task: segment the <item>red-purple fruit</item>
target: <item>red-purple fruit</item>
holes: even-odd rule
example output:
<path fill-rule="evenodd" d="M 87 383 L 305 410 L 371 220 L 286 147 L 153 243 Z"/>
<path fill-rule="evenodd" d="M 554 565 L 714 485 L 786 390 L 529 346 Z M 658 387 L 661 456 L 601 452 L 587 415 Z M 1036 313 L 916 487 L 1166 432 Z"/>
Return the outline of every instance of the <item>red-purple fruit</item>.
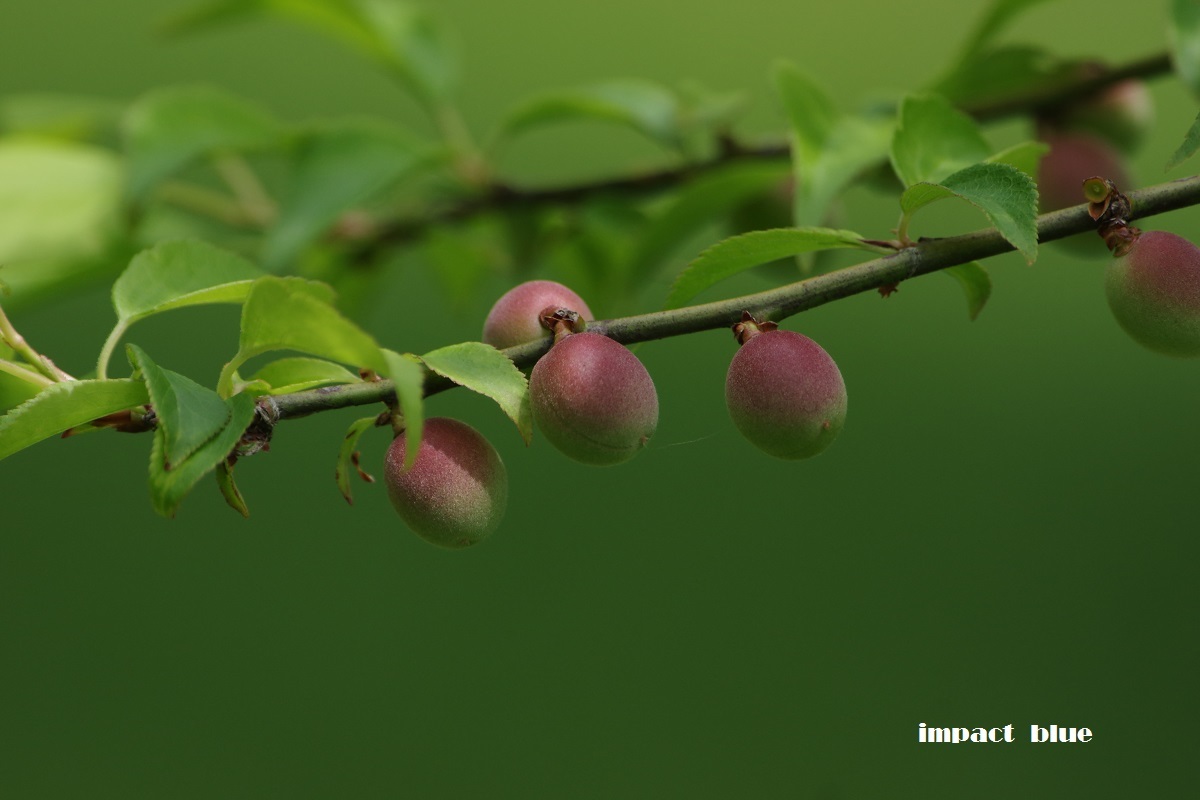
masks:
<path fill-rule="evenodd" d="M 1139 232 L 1122 255 L 1115 257 L 1107 271 L 1106 293 L 1110 307 L 1119 324 L 1131 337 L 1149 349 L 1174 356 L 1189 357 L 1200 356 L 1200 249 L 1183 237 L 1163 231 Z"/>
<path fill-rule="evenodd" d="M 393 440 L 385 459 L 385 479 L 392 504 L 409 527 L 428 542 L 445 547 L 460 548 L 477 543 L 491 534 L 499 525 L 507 504 L 508 482 L 506 470 L 497 452 L 481 434 L 465 423 L 449 418 L 432 418 L 426 420 L 417 458 L 409 469 L 404 468 L 406 437 L 403 432 Z"/>
<path fill-rule="evenodd" d="M 597 465 L 617 464 L 630 459 L 646 444 L 657 428 L 658 402 L 653 381 L 641 362 L 625 347 L 607 336 L 592 331 L 562 335 L 535 365 L 530 375 L 529 388 L 533 415 L 540 431 L 562 453 L 580 462 Z"/>
<path fill-rule="evenodd" d="M 1152 99 L 1144 80 L 1129 79 L 1113 84 L 1088 100 L 1070 105 L 1053 121 L 1056 126 L 1063 129 L 1093 133 L 1103 138 L 1123 152 L 1128 153 L 1135 151 L 1153 124 L 1154 112 Z"/>
<path fill-rule="evenodd" d="M 1093 176 L 1102 176 L 1111 180 L 1123 191 L 1132 187 L 1123 157 L 1104 140 L 1087 133 L 1054 131 L 1042 133 L 1042 140 L 1050 146 L 1049 152 L 1041 159 L 1038 170 L 1039 205 L 1043 213 L 1085 203 L 1082 189 L 1083 181 Z"/>
<path fill-rule="evenodd" d="M 791 331 L 774 329 L 767 322 L 762 330 L 752 322 L 751 330 L 741 336 L 744 342 L 730 364 L 726 382 L 726 401 L 732 421 L 745 438 L 768 454 L 785 459 L 804 459 L 820 453 L 831 444 L 843 428 L 847 411 L 847 396 L 844 381 L 836 364 L 826 351 L 809 338 Z"/>
<path fill-rule="evenodd" d="M 547 336 L 549 332 L 540 324 L 540 315 L 547 308 L 565 308 L 578 313 L 581 319 L 590 320 L 593 316 L 586 303 L 572 290 L 556 282 L 545 280 L 535 280 L 518 285 L 498 299 L 486 318 L 482 339 L 486 343 L 501 349 L 521 344 Z"/>

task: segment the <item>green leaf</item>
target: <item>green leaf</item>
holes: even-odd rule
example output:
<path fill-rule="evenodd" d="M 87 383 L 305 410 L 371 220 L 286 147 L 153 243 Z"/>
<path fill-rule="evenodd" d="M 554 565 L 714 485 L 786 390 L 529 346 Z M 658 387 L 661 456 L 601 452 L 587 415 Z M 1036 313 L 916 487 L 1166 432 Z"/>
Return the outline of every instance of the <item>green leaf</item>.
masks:
<path fill-rule="evenodd" d="M 1000 100 L 1062 84 L 1063 80 L 1079 76 L 1083 65 L 1079 62 L 1065 60 L 1043 48 L 1025 45 L 1004 45 L 971 53 L 948 74 L 933 85 L 932 90 L 958 105 Z"/>
<path fill-rule="evenodd" d="M 270 387 L 270 394 L 286 394 L 329 385 L 341 385 L 360 382 L 362 378 L 336 363 L 326 360 L 304 357 L 290 357 L 274 361 L 264 367 L 254 376 L 254 380 L 263 382 Z"/>
<path fill-rule="evenodd" d="M 233 468 L 227 461 L 223 460 L 217 463 L 215 471 L 220 491 L 227 504 L 245 518 L 249 518 L 250 514 L 248 507 L 233 477 Z"/>
<path fill-rule="evenodd" d="M 258 106 L 213 87 L 200 85 L 159 89 L 142 96 L 129 109 L 123 121 L 123 131 L 129 157 L 129 191 L 132 197 L 141 197 L 158 182 L 200 157 L 222 151 L 243 151 L 269 148 L 281 142 L 282 132 L 277 122 Z"/>
<path fill-rule="evenodd" d="M 431 147 L 401 130 L 380 122 L 361 120 L 344 122 L 317 130 L 304 137 L 296 152 L 293 177 L 287 194 L 282 201 L 279 219 L 268 234 L 264 247 L 264 260 L 270 268 L 277 268 L 293 259 L 308 245 L 327 230 L 339 215 L 395 183 L 418 167 L 430 161 L 433 154 Z"/>
<path fill-rule="evenodd" d="M 795 178 L 794 224 L 799 227 L 818 225 L 823 221 L 833 200 L 849 183 L 866 170 L 886 158 L 894 124 L 890 119 L 846 115 L 838 110 L 829 96 L 810 78 L 799 71 L 794 65 L 785 62 L 776 67 L 774 76 L 776 88 L 789 118 L 793 173 Z"/>
<path fill-rule="evenodd" d="M 1036 186 L 1030 176 L 1007 164 L 986 163 L 974 165 L 948 176 L 940 184 L 928 183 L 917 183 L 906 189 L 901 198 L 901 208 L 906 218 L 930 203 L 950 197 L 956 197 L 966 200 L 981 210 L 993 226 L 1031 263 L 1037 258 L 1037 193 Z"/>
<path fill-rule="evenodd" d="M 989 275 L 983 266 L 978 262 L 974 261 L 945 269 L 940 272 L 956 280 L 960 284 L 967 302 L 969 318 L 973 321 L 977 318 L 990 296 L 992 286 Z"/>
<path fill-rule="evenodd" d="M 350 426 L 341 444 L 337 465 L 335 469 L 335 480 L 340 492 L 349 504 L 353 505 L 353 500 L 350 482 L 350 475 L 352 470 L 356 471 L 363 480 L 369 482 L 374 482 L 374 478 L 359 467 L 357 446 L 359 440 L 364 432 L 375 426 L 377 417 L 373 416 L 357 420 Z"/>
<path fill-rule="evenodd" d="M 635 274 L 642 274 L 659 266 L 690 238 L 711 225 L 713 220 L 722 216 L 778 184 L 786 175 L 778 165 L 752 163 L 737 165 L 693 180 L 680 190 L 671 204 L 644 226 L 633 257 L 631 271 Z"/>
<path fill-rule="evenodd" d="M 43 390 L 34 397 L 0 418 L 0 460 L 37 442 L 107 415 L 148 403 L 148 394 L 144 383 L 139 380 L 88 380 L 57 383 Z"/>
<path fill-rule="evenodd" d="M 111 152 L 93 146 L 31 139 L 0 139 L 0 255 L 0 264 L 38 259 L 73 258 L 94 254 L 101 250 L 118 229 L 122 179 L 120 163 Z"/>
<path fill-rule="evenodd" d="M 127 348 L 131 364 L 142 374 L 157 418 L 157 425 L 164 433 L 164 468 L 168 470 L 185 459 L 210 439 L 217 435 L 229 421 L 229 408 L 216 393 L 175 372 L 161 368 L 151 360 L 147 354 L 135 345 L 129 344 Z"/>
<path fill-rule="evenodd" d="M 0 99 L 0 129 L 5 133 L 29 134 L 73 141 L 89 140 L 114 129 L 122 110 L 120 105 L 110 100 L 88 96 L 46 93 L 11 94 Z"/>
<path fill-rule="evenodd" d="M 985 159 L 985 163 L 997 163 L 1009 165 L 1032 177 L 1036 177 L 1038 166 L 1041 159 L 1049 150 L 1049 146 L 1043 142 L 1031 140 L 1014 145 Z"/>
<path fill-rule="evenodd" d="M 1200 147 L 1200 116 L 1199 114 L 1190 127 L 1183 141 L 1170 158 L 1166 164 L 1165 169 L 1169 170 L 1189 159 Z"/>
<path fill-rule="evenodd" d="M 262 271 L 240 256 L 200 241 L 182 240 L 162 243 L 137 255 L 113 285 L 112 298 L 118 321 L 105 343 L 97 366 L 97 374 L 104 378 L 111 355 L 124 332 L 137 321 L 160 312 L 194 305 L 218 303 L 240 303 L 244 301 L 254 280 L 262 275 Z"/>
<path fill-rule="evenodd" d="M 532 438 L 532 415 L 526 376 L 505 355 L 494 347 L 480 342 L 466 342 L 441 348 L 423 355 L 421 359 L 430 370 L 466 388 L 495 400 L 507 416 L 515 423 L 522 438 L 528 446 Z"/>
<path fill-rule="evenodd" d="M 174 517 L 182 501 L 200 479 L 225 460 L 237 444 L 254 417 L 256 401 L 247 394 L 238 394 L 227 400 L 229 420 L 221 431 L 183 461 L 173 465 L 169 471 L 165 467 L 166 435 L 161 427 L 155 430 L 149 470 L 149 481 L 153 505 L 156 512 L 165 517 Z"/>
<path fill-rule="evenodd" d="M 1184 82 L 1195 95 L 1200 95 L 1200 5 L 1193 0 L 1171 0 L 1168 37 L 1176 70 Z"/>
<path fill-rule="evenodd" d="M 452 95 L 457 81 L 457 61 L 447 34 L 428 13 L 412 4 L 394 0 L 229 0 L 207 0 L 169 18 L 164 27 L 173 34 L 189 33 L 237 21 L 259 13 L 268 12 L 299 22 L 352 47 L 393 74 L 426 105 L 432 106 Z"/>
<path fill-rule="evenodd" d="M 385 349 L 383 352 L 388 365 L 385 374 L 393 381 L 403 421 L 406 439 L 405 469 L 411 467 L 419 452 L 424 420 L 423 399 L 425 368 L 418 359 L 410 354 L 401 354 Z"/>
<path fill-rule="evenodd" d="M 994 40 L 1012 21 L 1023 13 L 1047 0 L 994 0 L 962 47 L 963 60 L 980 51 Z"/>
<path fill-rule="evenodd" d="M 990 149 L 974 120 L 955 108 L 943 97 L 931 93 L 907 96 L 901 103 L 898 124 L 891 144 L 891 160 L 897 174 L 907 187 L 920 182 L 935 182 L 965 167 L 981 161 L 989 155 Z"/>
<path fill-rule="evenodd" d="M 656 83 L 640 80 L 614 80 L 593 85 L 555 93 L 532 99 L 516 108 L 502 123 L 498 137 L 511 138 L 530 130 L 568 121 L 606 121 L 626 126 L 671 149 L 679 149 L 682 145 L 682 132 L 680 126 L 680 105 L 678 97 L 668 89 Z"/>
<path fill-rule="evenodd" d="M 665 307 L 671 309 L 683 306 L 702 291 L 718 282 L 755 266 L 802 253 L 827 249 L 856 247 L 878 252 L 892 252 L 867 244 L 856 232 L 823 228 L 786 228 L 750 232 L 726 239 L 707 249 L 679 274 L 669 295 Z"/>

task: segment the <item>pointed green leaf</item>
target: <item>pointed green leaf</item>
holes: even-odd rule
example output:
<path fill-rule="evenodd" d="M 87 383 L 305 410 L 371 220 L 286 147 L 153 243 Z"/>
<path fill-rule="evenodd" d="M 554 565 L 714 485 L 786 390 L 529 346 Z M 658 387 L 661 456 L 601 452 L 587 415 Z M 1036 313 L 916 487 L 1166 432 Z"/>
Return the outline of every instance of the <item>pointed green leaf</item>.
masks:
<path fill-rule="evenodd" d="M 671 309 L 683 306 L 702 291 L 722 280 L 759 265 L 802 253 L 828 249 L 855 247 L 877 252 L 892 252 L 864 242 L 860 235 L 852 231 L 823 228 L 787 228 L 751 232 L 732 237 L 719 242 L 706 250 L 678 275 L 664 307 Z"/>
<path fill-rule="evenodd" d="M 272 362 L 257 372 L 253 380 L 262 381 L 271 388 L 269 394 L 286 394 L 324 386 L 357 383 L 361 381 L 360 377 L 339 364 L 326 360 L 304 357 L 289 357 Z"/>
<path fill-rule="evenodd" d="M 228 457 L 253 419 L 255 411 L 255 400 L 247 394 L 238 394 L 226 401 L 229 412 L 229 421 L 221 431 L 183 461 L 173 465 L 170 470 L 165 469 L 166 435 L 161 427 L 155 431 L 149 470 L 149 481 L 153 505 L 156 512 L 165 517 L 174 517 L 183 499 L 200 480 Z"/>
<path fill-rule="evenodd" d="M 418 455 L 423 428 L 424 415 L 423 408 L 423 396 L 425 373 L 425 368 L 418 359 L 410 354 L 401 354 L 385 349 L 384 353 L 388 366 L 385 374 L 393 381 L 404 425 L 406 441 L 405 468 L 411 467 Z"/>
<path fill-rule="evenodd" d="M 368 482 L 374 482 L 374 478 L 359 467 L 357 459 L 358 452 L 357 445 L 363 433 L 375 426 L 377 417 L 373 416 L 360 419 L 351 424 L 341 444 L 337 465 L 335 469 L 335 481 L 342 495 L 349 504 L 353 504 L 350 476 L 352 470 L 357 471 L 361 478 Z"/>
<path fill-rule="evenodd" d="M 127 348 L 131 364 L 141 372 L 157 417 L 157 425 L 164 433 L 164 467 L 168 469 L 182 461 L 215 435 L 229 422 L 229 408 L 217 393 L 175 372 L 161 368 L 151 360 L 147 354 L 135 345 L 129 344 Z"/>
<path fill-rule="evenodd" d="M 963 168 L 981 161 L 989 155 L 990 149 L 974 120 L 955 108 L 943 97 L 931 93 L 907 96 L 901 103 L 898 124 L 891 144 L 891 160 L 897 174 L 907 187 L 920 182 L 935 182 Z"/>
<path fill-rule="evenodd" d="M 269 148 L 280 143 L 282 132 L 277 122 L 258 106 L 213 87 L 200 85 L 159 89 L 142 96 L 127 110 L 122 127 L 129 157 L 129 192 L 134 197 L 141 197 L 155 184 L 199 157 L 225 150 L 245 151 Z"/>
<path fill-rule="evenodd" d="M 223 369 L 217 390 L 226 397 L 232 390 L 232 377 L 237 368 L 251 358 L 273 350 L 292 350 L 383 373 L 387 368 L 387 363 L 375 340 L 331 306 L 332 292 L 326 285 L 302 279 L 267 276 L 255 281 L 243 307 L 238 353 Z"/>
<path fill-rule="evenodd" d="M 973 261 L 966 264 L 959 265 L 942 270 L 942 273 L 956 280 L 962 288 L 967 304 L 969 317 L 972 321 L 976 319 L 989 298 L 992 289 L 990 278 L 984 267 L 978 262 Z"/>
<path fill-rule="evenodd" d="M 1031 140 L 1014 145 L 986 158 L 985 163 L 997 163 L 1010 165 L 1031 177 L 1036 177 L 1039 161 L 1049 150 L 1049 146 L 1043 142 Z"/>
<path fill-rule="evenodd" d="M 507 416 L 515 423 L 522 438 L 528 446 L 532 437 L 532 417 L 526 376 L 504 354 L 492 346 L 481 342 L 466 342 L 441 348 L 423 355 L 421 359 L 430 370 L 464 387 L 495 400 Z"/>
<path fill-rule="evenodd" d="M 145 404 L 149 399 L 145 384 L 139 380 L 112 380 L 104 381 L 89 380 L 57 383 L 43 390 L 31 399 L 0 417 L 0 460 L 37 442 L 104 416 Z"/>
<path fill-rule="evenodd" d="M 1193 94 L 1200 96 L 1200 4 L 1192 0 L 1171 0 L 1168 37 L 1176 70 L 1186 85 L 1192 90 Z"/>
<path fill-rule="evenodd" d="M 120 163 L 111 152 L 88 145 L 17 138 L 0 140 L 0 252 L 0 264 L 38 259 L 74 258 L 97 253 L 113 235 L 119 224 L 122 176 Z"/>
<path fill-rule="evenodd" d="M 905 217 L 910 217 L 919 209 L 931 203 L 950 197 L 957 197 L 967 201 L 979 208 L 1004 237 L 1031 263 L 1037 258 L 1037 187 L 1029 176 L 1008 164 L 985 163 L 977 164 L 950 175 L 939 184 L 919 183 L 909 187 L 901 196 L 901 207 Z"/>
<path fill-rule="evenodd" d="M 886 158 L 894 127 L 892 120 L 842 114 L 828 95 L 810 78 L 802 73 L 793 65 L 785 62 L 777 66 L 774 75 L 776 88 L 789 118 L 793 173 L 795 180 L 794 222 L 797 227 L 819 225 L 824 219 L 833 200 L 861 173 Z"/>
<path fill-rule="evenodd" d="M 227 504 L 245 518 L 249 518 L 250 514 L 248 507 L 233 477 L 233 467 L 229 465 L 227 461 L 221 460 L 217 465 L 215 470 L 219 489 Z"/>
<path fill-rule="evenodd" d="M 681 145 L 680 104 L 676 95 L 668 89 L 651 81 L 633 80 L 615 80 L 532 99 L 515 109 L 502 123 L 498 136 L 511 138 L 533 129 L 568 121 L 593 120 L 612 122 L 629 127 L 669 148 L 678 149 Z"/>
<path fill-rule="evenodd" d="M 1190 127 L 1183 141 L 1167 162 L 1165 169 L 1169 170 L 1189 159 L 1200 147 L 1200 116 L 1199 114 Z"/>
<path fill-rule="evenodd" d="M 691 238 L 711 224 L 714 219 L 720 217 L 779 184 L 787 175 L 777 164 L 737 164 L 729 168 L 693 180 L 680 190 L 669 206 L 644 226 L 632 261 L 631 272 L 641 275 L 660 266 Z"/>
<path fill-rule="evenodd" d="M 162 243 L 137 255 L 113 285 L 112 300 L 119 320 L 105 343 L 97 367 L 97 374 L 104 378 L 112 352 L 124 332 L 134 323 L 156 313 L 193 305 L 217 303 L 242 303 L 249 292 L 252 281 L 262 275 L 262 271 L 240 256 L 200 241 L 182 240 Z"/>
<path fill-rule="evenodd" d="M 279 219 L 269 232 L 264 247 L 264 260 L 271 269 L 283 266 L 329 228 L 339 215 L 392 185 L 415 169 L 431 160 L 434 150 L 402 130 L 380 122 L 359 120 L 331 125 L 315 131 L 303 138 L 296 151 L 293 177 L 287 194 L 282 200 Z"/>

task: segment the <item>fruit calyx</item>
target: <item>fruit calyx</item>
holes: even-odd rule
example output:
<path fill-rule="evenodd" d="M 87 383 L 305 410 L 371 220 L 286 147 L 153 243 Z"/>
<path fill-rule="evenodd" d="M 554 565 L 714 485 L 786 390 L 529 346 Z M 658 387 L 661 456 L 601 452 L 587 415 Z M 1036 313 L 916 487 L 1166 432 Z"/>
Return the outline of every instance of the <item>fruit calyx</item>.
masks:
<path fill-rule="evenodd" d="M 1129 224 L 1129 219 L 1132 215 L 1132 204 L 1128 197 L 1122 193 L 1113 181 L 1099 176 L 1094 176 L 1083 181 L 1083 191 L 1089 203 L 1088 208 L 1089 215 L 1097 222 L 1097 231 L 1114 257 L 1125 256 L 1142 233 L 1140 229 Z"/>
<path fill-rule="evenodd" d="M 778 323 L 767 320 L 760 320 L 756 318 L 748 311 L 743 311 L 741 320 L 730 327 L 740 346 L 744 345 L 751 339 L 763 333 L 778 329 Z"/>
<path fill-rule="evenodd" d="M 584 331 L 585 323 L 578 312 L 567 308 L 548 306 L 539 313 L 539 321 L 542 327 L 550 331 L 553 335 L 554 343 L 566 336 Z"/>

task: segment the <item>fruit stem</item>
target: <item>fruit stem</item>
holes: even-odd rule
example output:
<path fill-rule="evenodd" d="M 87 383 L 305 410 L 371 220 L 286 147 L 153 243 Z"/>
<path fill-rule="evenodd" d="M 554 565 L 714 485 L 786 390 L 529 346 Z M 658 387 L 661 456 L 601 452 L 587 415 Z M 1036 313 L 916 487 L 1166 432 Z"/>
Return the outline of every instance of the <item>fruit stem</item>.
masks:
<path fill-rule="evenodd" d="M 1083 181 L 1084 193 L 1089 201 L 1088 213 L 1097 223 L 1097 231 L 1115 258 L 1125 255 L 1141 234 L 1141 230 L 1129 224 L 1128 220 L 1132 215 L 1132 203 L 1111 180 L 1098 176 L 1094 176 Z"/>
<path fill-rule="evenodd" d="M 553 335 L 554 342 L 557 342 L 565 336 L 583 331 L 585 325 L 578 312 L 565 308 L 548 306 L 539 313 L 539 321 L 542 327 L 550 331 Z"/>
<path fill-rule="evenodd" d="M 749 340 L 762 333 L 778 329 L 778 324 L 772 321 L 766 320 L 761 321 L 757 319 L 748 311 L 743 311 L 741 320 L 730 327 L 740 345 L 745 345 Z"/>

